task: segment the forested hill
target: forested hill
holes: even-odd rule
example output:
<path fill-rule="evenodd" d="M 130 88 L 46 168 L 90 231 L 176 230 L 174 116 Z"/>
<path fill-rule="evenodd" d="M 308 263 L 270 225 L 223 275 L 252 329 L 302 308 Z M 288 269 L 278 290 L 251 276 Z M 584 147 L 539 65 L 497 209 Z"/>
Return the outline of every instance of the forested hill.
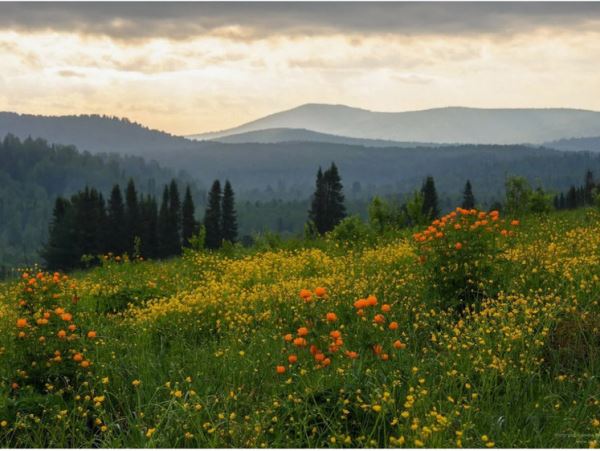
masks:
<path fill-rule="evenodd" d="M 121 154 L 147 156 L 151 154 L 167 152 L 174 149 L 191 149 L 195 147 L 193 142 L 184 138 L 175 136 L 161 131 L 151 129 L 123 118 L 95 115 L 46 116 L 0 112 L 0 138 L 10 133 L 22 139 L 42 137 L 49 142 L 73 145 L 82 150 L 86 150 L 96 153 L 117 153 Z"/>
<path fill-rule="evenodd" d="M 161 168 L 157 163 L 149 163 L 139 157 L 123 157 L 116 155 L 93 155 L 87 152 L 80 152 L 69 146 L 49 145 L 46 141 L 29 139 L 22 141 L 15 137 L 8 135 L 0 143 L 0 227 L 0 267 L 38 261 L 37 253 L 47 234 L 49 221 L 56 196 L 72 194 L 87 185 L 95 187 L 107 195 L 113 184 L 119 183 L 123 188 L 131 176 L 142 193 L 156 195 L 160 193 L 164 184 L 169 182 L 176 174 L 173 170 Z M 192 183 L 196 199 L 203 200 L 203 193 Z M 182 184 L 192 181 L 180 173 L 178 179 Z"/>

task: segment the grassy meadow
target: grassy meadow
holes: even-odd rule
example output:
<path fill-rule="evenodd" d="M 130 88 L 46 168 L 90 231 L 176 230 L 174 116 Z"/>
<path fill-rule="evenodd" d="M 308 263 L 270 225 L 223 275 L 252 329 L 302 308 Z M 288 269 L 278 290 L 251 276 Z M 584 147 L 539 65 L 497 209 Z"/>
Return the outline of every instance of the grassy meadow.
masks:
<path fill-rule="evenodd" d="M 135 261 L 108 255 L 100 267 L 68 275 L 25 270 L 21 279 L 0 285 L 0 447 L 586 447 L 600 444 L 600 213 L 589 209 L 518 218 L 458 209 L 430 226 L 413 230 L 392 231 L 350 242 L 332 238 L 303 243 L 266 243 L 251 249 L 232 247 L 214 253 L 188 251 L 180 258 L 162 262 Z"/>

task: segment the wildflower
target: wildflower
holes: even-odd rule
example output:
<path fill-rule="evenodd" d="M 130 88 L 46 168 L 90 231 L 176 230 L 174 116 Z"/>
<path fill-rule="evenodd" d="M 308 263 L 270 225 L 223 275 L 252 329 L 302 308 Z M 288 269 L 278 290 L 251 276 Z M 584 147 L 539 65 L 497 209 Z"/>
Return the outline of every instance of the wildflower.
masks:
<path fill-rule="evenodd" d="M 315 290 L 315 292 L 316 296 L 321 297 L 325 296 L 326 294 L 326 289 L 323 287 L 317 287 Z"/>
<path fill-rule="evenodd" d="M 289 333 L 284 336 L 284 340 L 287 342 L 291 342 L 293 339 L 293 335 Z"/>
<path fill-rule="evenodd" d="M 184 395 L 183 394 L 181 390 L 176 390 L 173 394 L 176 398 L 180 398 Z"/>
<path fill-rule="evenodd" d="M 276 368 L 277 375 L 278 374 L 283 374 L 287 371 L 286 370 L 285 366 L 279 365 Z"/>
<path fill-rule="evenodd" d="M 382 409 L 383 408 L 379 405 L 373 405 L 372 408 L 372 410 L 376 412 L 380 412 Z"/>
<path fill-rule="evenodd" d="M 388 304 L 383 304 L 381 308 L 382 312 L 387 313 L 391 311 L 391 306 Z"/>
<path fill-rule="evenodd" d="M 91 363 L 87 360 L 83 360 L 85 361 L 82 361 L 80 365 L 84 368 L 88 368 L 89 367 Z"/>
<path fill-rule="evenodd" d="M 88 338 L 92 339 L 96 338 L 97 335 L 95 331 L 89 331 L 87 335 Z"/>
<path fill-rule="evenodd" d="M 292 354 L 288 356 L 288 360 L 290 364 L 292 364 L 296 363 L 298 358 L 297 357 L 295 354 Z"/>
<path fill-rule="evenodd" d="M 57 335 L 59 338 L 63 338 L 66 337 L 66 331 L 62 330 L 60 330 L 57 334 Z"/>
<path fill-rule="evenodd" d="M 337 331 L 339 330 L 335 330 L 330 332 L 330 337 L 334 339 L 339 339 L 341 336 L 341 332 Z"/>
<path fill-rule="evenodd" d="M 23 328 L 27 326 L 28 324 L 26 319 L 21 318 L 17 320 L 16 324 L 18 328 Z"/>
<path fill-rule="evenodd" d="M 354 351 L 346 351 L 345 354 L 348 358 L 353 359 L 354 359 L 358 358 L 358 353 Z"/>
<path fill-rule="evenodd" d="M 367 299 L 367 303 L 369 306 L 373 306 L 377 305 L 377 298 L 373 295 L 369 295 Z"/>
<path fill-rule="evenodd" d="M 64 313 L 61 315 L 61 319 L 64 321 L 71 321 L 72 319 L 72 315 L 69 313 Z"/>
<path fill-rule="evenodd" d="M 76 329 L 76 325 L 74 324 L 70 324 L 68 327 L 69 331 L 74 332 Z"/>
<path fill-rule="evenodd" d="M 399 340 L 396 340 L 393 345 L 395 349 L 403 349 L 407 346 Z"/>
<path fill-rule="evenodd" d="M 73 355 L 73 360 L 76 362 L 82 362 L 83 360 L 83 355 L 81 353 L 77 353 Z"/>
<path fill-rule="evenodd" d="M 307 345 L 306 341 L 304 338 L 298 337 L 293 340 L 293 344 L 298 347 L 302 347 Z"/>
<path fill-rule="evenodd" d="M 132 385 L 137 388 L 141 383 L 141 381 L 137 379 L 136 379 L 132 381 Z"/>
<path fill-rule="evenodd" d="M 310 300 L 312 293 L 309 291 L 311 290 L 303 289 L 300 292 L 300 297 L 306 301 L 306 300 Z"/>
<path fill-rule="evenodd" d="M 398 328 L 399 327 L 397 322 L 393 321 L 388 325 L 388 328 L 391 330 L 397 330 Z"/>
<path fill-rule="evenodd" d="M 298 336 L 301 337 L 308 335 L 309 331 L 308 328 L 304 327 L 300 327 L 297 331 Z"/>
<path fill-rule="evenodd" d="M 458 242 L 455 245 L 455 249 L 457 250 L 461 250 L 463 246 L 462 243 Z"/>
<path fill-rule="evenodd" d="M 147 438 L 151 438 L 154 433 L 156 432 L 156 428 L 149 428 L 147 432 L 146 431 L 146 436 Z"/>
<path fill-rule="evenodd" d="M 330 312 L 326 314 L 326 320 L 329 322 L 333 322 L 337 321 L 337 316 L 335 313 L 331 312 Z"/>
<path fill-rule="evenodd" d="M 518 226 L 520 223 L 520 221 L 515 219 L 513 220 L 512 220 L 510 224 L 512 225 L 510 226 Z"/>
<path fill-rule="evenodd" d="M 380 314 L 378 314 L 374 316 L 374 322 L 381 324 L 385 322 L 385 319 L 384 315 Z"/>

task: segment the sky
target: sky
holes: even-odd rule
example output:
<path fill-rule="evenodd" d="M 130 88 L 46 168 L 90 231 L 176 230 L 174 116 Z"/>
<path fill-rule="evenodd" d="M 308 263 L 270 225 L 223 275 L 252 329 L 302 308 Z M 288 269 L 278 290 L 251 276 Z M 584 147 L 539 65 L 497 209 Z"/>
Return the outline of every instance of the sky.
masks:
<path fill-rule="evenodd" d="M 0 110 L 43 115 L 96 114 L 125 117 L 153 128 L 181 135 L 226 129 L 272 113 L 308 103 L 344 104 L 376 111 L 406 111 L 448 106 L 499 107 L 564 107 L 600 110 L 600 3 L 257 3 L 1 3 L 0 8 Z"/>

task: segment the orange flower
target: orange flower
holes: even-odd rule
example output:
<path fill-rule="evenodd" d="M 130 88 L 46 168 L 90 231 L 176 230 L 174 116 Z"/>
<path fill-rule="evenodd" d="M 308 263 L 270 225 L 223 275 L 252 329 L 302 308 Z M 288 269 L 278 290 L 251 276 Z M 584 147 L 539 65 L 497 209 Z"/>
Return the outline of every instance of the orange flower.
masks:
<path fill-rule="evenodd" d="M 72 315 L 69 313 L 64 313 L 61 315 L 61 319 L 65 321 L 71 321 L 72 319 Z"/>
<path fill-rule="evenodd" d="M 305 339 L 298 337 L 300 338 L 296 338 L 293 340 L 293 344 L 298 347 L 302 347 L 307 345 L 305 344 L 307 344 Z"/>
<path fill-rule="evenodd" d="M 358 353 L 354 351 L 346 351 L 345 354 L 348 358 L 353 359 L 354 359 L 358 358 Z"/>
<path fill-rule="evenodd" d="M 326 320 L 329 322 L 334 322 L 338 319 L 336 314 L 332 312 L 330 312 L 326 314 Z"/>
<path fill-rule="evenodd" d="M 391 306 L 388 304 L 383 304 L 381 308 L 382 312 L 387 313 L 391 311 Z"/>
<path fill-rule="evenodd" d="M 339 339 L 341 336 L 341 332 L 337 330 L 335 330 L 330 332 L 330 337 L 334 339 Z"/>
<path fill-rule="evenodd" d="M 390 330 L 397 330 L 398 328 L 399 327 L 397 322 L 394 321 L 390 323 L 388 327 L 389 327 Z"/>
<path fill-rule="evenodd" d="M 354 303 L 354 307 L 357 309 L 362 309 L 368 306 L 368 304 L 367 300 L 363 299 L 359 299 Z"/>
<path fill-rule="evenodd" d="M 323 361 L 325 359 L 325 355 L 322 353 L 317 353 L 314 357 L 316 361 Z"/>
<path fill-rule="evenodd" d="M 325 358 L 322 362 L 322 365 L 325 366 L 329 366 L 331 364 L 331 360 L 329 358 Z"/>
<path fill-rule="evenodd" d="M 395 349 L 403 349 L 407 346 L 399 340 L 396 340 L 393 345 Z"/>
<path fill-rule="evenodd" d="M 389 359 L 389 355 L 385 353 L 381 355 L 381 359 L 385 361 L 387 361 Z"/>
<path fill-rule="evenodd" d="M 302 289 L 300 292 L 300 297 L 305 300 L 306 300 L 310 299 L 312 295 L 311 291 L 306 289 Z"/>
<path fill-rule="evenodd" d="M 283 374 L 287 371 L 286 370 L 285 366 L 279 365 L 277 367 L 276 365 L 276 370 L 277 374 Z"/>
<path fill-rule="evenodd" d="M 18 335 L 19 338 L 23 338 L 27 335 L 22 331 L 20 331 Z"/>
<path fill-rule="evenodd" d="M 288 360 L 290 364 L 292 364 L 296 363 L 298 359 L 296 355 L 294 354 L 292 354 L 288 356 Z"/>
<path fill-rule="evenodd" d="M 59 338 L 63 338 L 66 337 L 66 331 L 62 330 L 60 330 L 57 334 L 57 335 Z"/>
<path fill-rule="evenodd" d="M 59 307 L 54 310 L 55 314 L 60 315 L 62 315 L 64 313 L 64 309 Z"/>
<path fill-rule="evenodd" d="M 83 355 L 81 353 L 77 353 L 73 355 L 73 359 L 75 362 L 79 362 L 83 361 Z"/>
<path fill-rule="evenodd" d="M 326 295 L 326 289 L 323 287 L 318 287 L 315 289 L 315 293 L 318 297 L 322 297 Z"/>
<path fill-rule="evenodd" d="M 512 225 L 510 226 L 518 226 L 520 223 L 520 221 L 515 219 L 516 220 L 512 220 L 510 224 Z"/>
<path fill-rule="evenodd" d="M 291 342 L 293 339 L 293 337 L 291 333 L 289 333 L 284 336 L 284 340 L 287 342 Z"/>
<path fill-rule="evenodd" d="M 458 242 L 455 245 L 455 249 L 458 250 L 462 249 L 462 243 Z"/>
<path fill-rule="evenodd" d="M 310 349 L 311 354 L 314 355 L 320 352 L 316 345 L 312 344 L 311 344 L 309 349 Z"/>
<path fill-rule="evenodd" d="M 373 346 L 373 350 L 376 355 L 382 354 L 381 353 L 383 349 L 381 345 L 377 344 Z"/>
<path fill-rule="evenodd" d="M 74 324 L 70 324 L 68 327 L 69 331 L 74 332 L 76 329 L 76 325 Z"/>
<path fill-rule="evenodd" d="M 95 331 L 89 331 L 87 335 L 88 338 L 92 339 L 96 338 L 97 335 Z"/>
<path fill-rule="evenodd" d="M 85 361 L 82 361 L 80 365 L 82 366 L 80 367 L 86 368 L 90 366 L 90 362 L 87 360 L 83 360 Z"/>
<path fill-rule="evenodd" d="M 373 295 L 369 295 L 367 299 L 367 303 L 369 306 L 373 306 L 377 305 L 377 298 Z"/>
<path fill-rule="evenodd" d="M 27 326 L 28 325 L 27 320 L 28 319 L 21 318 L 17 320 L 16 324 L 18 328 L 23 328 Z"/>
<path fill-rule="evenodd" d="M 302 337 L 307 335 L 309 332 L 308 328 L 304 327 L 300 327 L 297 331 L 298 336 Z"/>
<path fill-rule="evenodd" d="M 374 316 L 374 321 L 379 324 L 381 324 L 385 322 L 385 318 L 384 315 L 380 314 L 378 314 Z"/>

